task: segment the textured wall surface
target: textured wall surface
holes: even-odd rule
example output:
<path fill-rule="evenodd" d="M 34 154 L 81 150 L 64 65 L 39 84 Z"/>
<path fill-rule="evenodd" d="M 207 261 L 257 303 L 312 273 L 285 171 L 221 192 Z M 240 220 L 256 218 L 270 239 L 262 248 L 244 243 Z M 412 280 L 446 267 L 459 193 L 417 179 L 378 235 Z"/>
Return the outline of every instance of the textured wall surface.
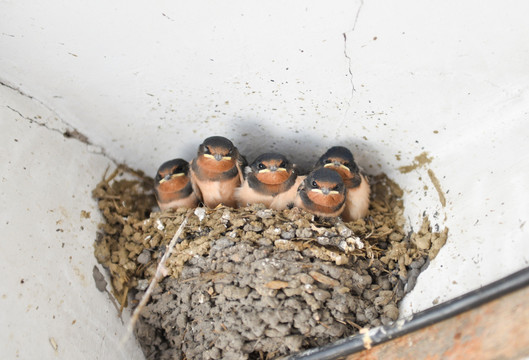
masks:
<path fill-rule="evenodd" d="M 102 178 L 101 170 L 113 165 L 111 161 L 100 154 L 98 149 L 72 139 L 65 138 L 62 133 L 71 129 L 56 120 L 54 115 L 39 103 L 3 86 L 0 90 L 0 140 L 2 147 L 0 202 L 1 223 L 0 252 L 0 271 L 3 279 L 0 288 L 0 336 L 3 340 L 0 350 L 0 359 L 144 359 L 143 355 L 134 339 L 120 347 L 119 343 L 125 328 L 107 294 L 97 291 L 92 274 L 96 260 L 93 254 L 93 244 L 98 223 L 101 219 L 97 205 L 91 198 L 91 191 Z"/>

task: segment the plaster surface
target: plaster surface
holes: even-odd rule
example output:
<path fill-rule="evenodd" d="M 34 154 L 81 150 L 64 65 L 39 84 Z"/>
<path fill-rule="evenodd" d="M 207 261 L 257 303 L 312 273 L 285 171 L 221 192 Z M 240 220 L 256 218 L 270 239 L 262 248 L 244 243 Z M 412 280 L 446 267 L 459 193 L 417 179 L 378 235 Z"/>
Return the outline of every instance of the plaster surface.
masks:
<path fill-rule="evenodd" d="M 96 202 L 91 199 L 91 191 L 102 177 L 101 170 L 114 165 L 96 149 L 74 139 L 65 138 L 62 133 L 69 129 L 58 121 L 54 114 L 35 101 L 5 87 L 0 87 L 0 142 L 2 146 L 0 205 L 1 220 L 0 227 L 0 270 L 2 277 L 0 288 L 0 336 L 3 340 L 0 350 L 0 359 L 144 359 L 143 355 L 134 338 L 123 346 L 119 344 L 125 328 L 108 296 L 96 289 L 92 274 L 93 267 L 97 263 L 93 254 L 93 244 L 98 223 L 101 219 Z M 129 319 L 126 313 L 122 321 Z"/>

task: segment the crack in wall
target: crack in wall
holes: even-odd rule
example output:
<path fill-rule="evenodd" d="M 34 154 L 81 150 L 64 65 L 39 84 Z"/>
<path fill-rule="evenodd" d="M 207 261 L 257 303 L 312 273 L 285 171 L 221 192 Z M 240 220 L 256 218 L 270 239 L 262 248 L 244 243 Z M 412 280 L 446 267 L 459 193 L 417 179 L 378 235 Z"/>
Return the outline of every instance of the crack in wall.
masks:
<path fill-rule="evenodd" d="M 87 145 L 87 152 L 94 154 L 103 156 L 117 165 L 119 164 L 115 159 L 108 155 L 102 146 L 92 144 L 87 136 L 76 129 L 63 119 L 52 109 L 43 102 L 15 87 L 3 81 L 0 81 L 0 85 L 18 93 L 20 95 L 38 103 L 52 113 L 58 121 L 62 123 L 66 129 L 63 130 L 49 126 L 45 121 L 39 121 L 37 117 L 31 118 L 23 114 L 18 110 L 8 105 L 6 107 L 24 119 L 30 122 L 30 124 L 35 124 L 53 132 L 60 134 L 66 138 L 75 140 Z M 92 151 L 90 148 L 96 149 Z"/>
<path fill-rule="evenodd" d="M 44 122 L 38 121 L 34 117 L 33 119 L 24 115 L 18 110 L 8 105 L 6 105 L 6 107 L 17 114 L 22 118 L 27 120 L 32 124 L 34 123 L 47 129 L 58 133 L 66 137 L 65 133 L 69 131 L 64 132 L 56 128 L 53 128 L 49 126 Z"/>
<path fill-rule="evenodd" d="M 66 128 L 72 129 L 71 132 L 75 131 L 80 134 L 81 133 L 76 130 L 67 122 L 60 117 L 55 111 L 42 101 L 24 92 L 20 89 L 3 81 L 0 80 L 0 85 L 12 90 L 25 97 L 40 104 L 49 111 L 54 114 L 56 119 L 60 121 Z M 38 121 L 35 119 L 30 119 L 19 113 L 22 117 L 26 119 L 36 123 L 51 130 L 53 129 L 43 123 Z M 90 145 L 92 144 L 88 141 L 88 137 L 83 136 L 84 142 Z M 12 107 L 11 110 L 16 111 Z M 61 131 L 56 129 L 54 130 Z"/>
<path fill-rule="evenodd" d="M 355 30 L 358 22 L 359 16 L 364 4 L 363 0 L 360 0 L 360 5 L 359 5 L 354 19 L 353 24 L 350 30 L 343 33 L 344 43 L 344 55 L 347 60 L 348 66 L 349 79 L 351 88 L 351 95 L 349 99 L 347 104 L 347 108 L 342 121 L 342 125 L 346 120 L 351 107 L 355 92 L 354 79 L 352 68 L 352 59 L 348 52 L 348 34 L 352 34 Z"/>

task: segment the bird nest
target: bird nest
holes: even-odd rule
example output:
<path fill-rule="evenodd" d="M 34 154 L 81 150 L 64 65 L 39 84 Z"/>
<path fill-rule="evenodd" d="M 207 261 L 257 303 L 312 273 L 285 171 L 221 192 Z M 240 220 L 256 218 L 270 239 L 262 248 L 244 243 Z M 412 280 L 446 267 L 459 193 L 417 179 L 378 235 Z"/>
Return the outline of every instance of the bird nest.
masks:
<path fill-rule="evenodd" d="M 413 288 L 418 276 L 445 243 L 448 230 L 433 232 L 426 217 L 419 230 L 406 232 L 404 226 L 402 189 L 384 174 L 370 177 L 372 196 L 368 218 L 346 223 L 337 218 L 322 219 L 297 208 L 276 211 L 257 205 L 236 209 L 226 207 L 168 210 L 161 212 L 152 211 L 156 203 L 152 193 L 152 179 L 121 165 L 112 175 L 100 182 L 93 192 L 105 221 L 100 225 L 95 244 L 95 257 L 110 273 L 113 294 L 123 308 L 129 302 L 136 306 L 147 288 L 168 245 L 183 222 L 187 222 L 165 262 L 163 279 L 157 285 L 150 300 L 141 312 L 135 331 L 147 359 L 259 359 L 272 358 L 323 345 L 356 333 L 363 328 L 389 324 L 399 318 L 398 304 L 405 294 Z"/>

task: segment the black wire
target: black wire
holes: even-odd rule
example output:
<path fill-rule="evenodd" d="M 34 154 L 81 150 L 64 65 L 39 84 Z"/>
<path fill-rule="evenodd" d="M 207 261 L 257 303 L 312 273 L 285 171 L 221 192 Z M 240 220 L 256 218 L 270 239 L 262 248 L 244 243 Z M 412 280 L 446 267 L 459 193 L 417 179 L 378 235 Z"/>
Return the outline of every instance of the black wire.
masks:
<path fill-rule="evenodd" d="M 368 334 L 371 341 L 371 347 L 426 327 L 455 316 L 514 291 L 529 285 L 529 267 L 528 267 L 483 287 L 433 307 L 402 320 L 398 320 L 391 325 L 377 327 L 369 330 Z M 329 345 L 323 347 L 310 349 L 287 358 L 291 360 L 297 359 L 310 360 L 326 360 L 335 359 L 365 350 L 364 343 L 364 334 L 359 334 L 351 337 L 339 340 Z"/>

